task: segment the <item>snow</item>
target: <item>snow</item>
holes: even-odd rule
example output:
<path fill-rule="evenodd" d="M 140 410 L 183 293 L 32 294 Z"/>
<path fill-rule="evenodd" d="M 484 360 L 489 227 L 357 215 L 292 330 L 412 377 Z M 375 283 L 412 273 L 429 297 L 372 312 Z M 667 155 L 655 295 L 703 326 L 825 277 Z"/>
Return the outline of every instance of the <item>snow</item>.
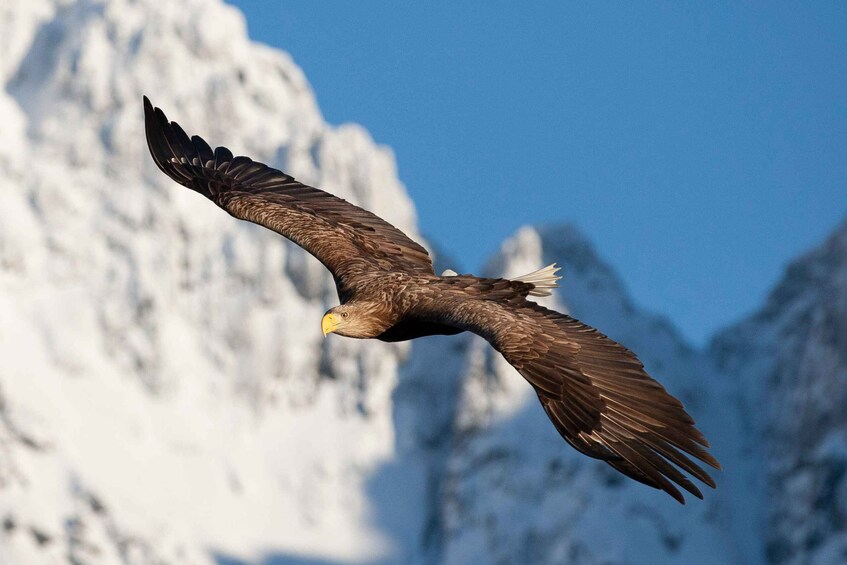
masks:
<path fill-rule="evenodd" d="M 72 558 L 74 543 L 90 562 L 214 561 L 217 554 L 252 560 L 276 552 L 326 559 L 370 560 L 388 552 L 392 542 L 373 524 L 367 481 L 395 453 L 391 400 L 405 346 L 323 340 L 318 327 L 320 316 L 336 299 L 331 279 L 318 263 L 273 234 L 234 220 L 196 195 L 175 186 L 154 169 L 144 144 L 140 99 L 144 92 L 191 130 L 274 163 L 376 211 L 415 236 L 414 209 L 397 177 L 393 156 L 358 126 L 329 127 L 323 122 L 305 77 L 286 55 L 248 42 L 240 13 L 218 2 L 163 3 L 119 1 L 19 2 L 1 36 L 12 48 L 4 56 L 0 107 L 4 112 L 2 198 L 3 221 L 0 225 L 0 387 L 4 402 L 1 516 L 17 525 L 5 531 L 0 561 L 38 563 Z M 86 506 L 87 497 L 96 497 L 99 512 Z"/>
<path fill-rule="evenodd" d="M 847 462 L 844 446 L 846 392 L 843 385 L 847 376 L 847 223 L 843 223 L 822 245 L 790 264 L 784 278 L 774 289 L 761 309 L 752 316 L 718 335 L 712 343 L 712 354 L 723 371 L 736 376 L 739 392 L 739 407 L 746 417 L 746 455 L 756 461 L 756 480 L 751 482 L 764 550 L 769 561 L 776 563 L 824 563 L 844 561 L 847 556 L 847 526 L 844 521 L 844 510 L 847 506 Z"/>
<path fill-rule="evenodd" d="M 451 454 L 445 509 L 447 515 L 445 563 L 484 562 L 509 562 L 649 563 L 664 562 L 707 563 L 737 561 L 754 562 L 732 532 L 732 512 L 720 506 L 714 492 L 706 492 L 706 501 L 693 501 L 686 507 L 620 476 L 604 464 L 588 459 L 564 445 L 540 408 L 534 394 L 520 376 L 488 348 L 480 343 L 466 381 L 457 441 Z M 686 346 L 669 321 L 640 311 L 627 297 L 621 282 L 576 229 L 570 226 L 521 229 L 489 264 L 490 274 L 512 275 L 526 270 L 528 264 L 563 263 L 564 277 L 549 304 L 597 326 L 638 353 L 649 370 L 696 415 L 716 409 L 703 384 L 714 378 L 708 359 Z M 713 422 L 703 420 L 701 427 L 708 437 L 715 437 Z M 726 450 L 717 450 L 720 460 Z"/>
<path fill-rule="evenodd" d="M 717 336 L 707 353 L 689 347 L 670 322 L 633 304 L 619 278 L 573 226 L 524 227 L 506 242 L 487 268 L 489 274 L 521 275 L 557 261 L 563 268 L 560 290 L 538 301 L 574 315 L 635 350 L 651 372 L 689 407 L 727 470 L 715 474 L 719 489 L 685 507 L 578 454 L 561 441 L 526 383 L 485 342 L 473 336 L 434 337 L 399 345 L 321 337 L 321 314 L 338 300 L 330 277 L 317 261 L 267 230 L 236 220 L 163 177 L 146 154 L 140 96 L 146 94 L 189 131 L 283 169 L 374 211 L 418 239 L 414 208 L 399 178 L 394 156 L 358 125 L 327 126 L 305 76 L 287 54 L 250 42 L 241 13 L 217 0 L 174 3 L 149 0 L 6 0 L 0 9 L 0 237 L 0 563 L 438 563 L 591 563 L 838 562 L 847 552 L 844 389 L 847 366 L 847 225 L 792 266 L 760 312 Z M 436 271 L 461 264 L 436 250 Z"/>

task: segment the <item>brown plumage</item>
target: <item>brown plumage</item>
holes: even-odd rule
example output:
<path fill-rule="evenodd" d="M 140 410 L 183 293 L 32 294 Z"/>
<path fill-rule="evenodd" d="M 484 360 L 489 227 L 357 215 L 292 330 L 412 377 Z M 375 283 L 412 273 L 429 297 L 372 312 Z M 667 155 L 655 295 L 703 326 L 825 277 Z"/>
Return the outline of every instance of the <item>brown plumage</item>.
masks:
<path fill-rule="evenodd" d="M 474 277 L 470 275 L 436 276 L 427 251 L 393 226 L 373 214 L 325 192 L 299 183 L 291 176 L 220 147 L 214 150 L 200 137 L 190 137 L 144 97 L 147 142 L 152 156 L 159 168 L 177 182 L 205 196 L 233 216 L 265 226 L 293 241 L 320 260 L 333 275 L 341 304 L 327 312 L 322 321 L 323 330 L 350 337 L 400 341 L 428 335 L 473 332 L 485 338 L 533 386 L 548 417 L 565 440 L 582 453 L 603 460 L 626 476 L 666 492 L 684 504 L 678 485 L 701 499 L 701 493 L 684 472 L 714 488 L 714 482 L 694 459 L 719 469 L 719 464 L 706 450 L 709 445 L 679 401 L 646 373 L 641 363 L 631 351 L 573 318 L 545 308 L 526 298 L 544 287 L 538 282 Z"/>

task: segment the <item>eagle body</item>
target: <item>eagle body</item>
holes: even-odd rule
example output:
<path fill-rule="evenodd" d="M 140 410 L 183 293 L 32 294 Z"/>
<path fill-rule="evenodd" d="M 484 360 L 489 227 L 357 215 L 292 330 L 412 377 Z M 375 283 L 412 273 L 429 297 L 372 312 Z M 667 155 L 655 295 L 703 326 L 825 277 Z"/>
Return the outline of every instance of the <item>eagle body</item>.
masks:
<path fill-rule="evenodd" d="M 170 178 L 207 198 L 234 217 L 262 225 L 282 235 L 315 256 L 332 273 L 340 302 L 321 319 L 322 333 L 393 342 L 433 335 L 452 335 L 467 331 L 481 336 L 523 376 L 536 393 L 544 411 L 565 441 L 582 453 L 605 462 L 632 479 L 661 490 L 684 504 L 680 488 L 700 498 L 702 494 L 689 476 L 713 488 L 716 484 L 701 466 L 701 462 L 720 470 L 717 460 L 707 451 L 709 444 L 681 403 L 648 374 L 634 353 L 588 325 L 535 303 L 531 297 L 546 295 L 555 286 L 555 264 L 515 279 L 485 278 L 448 272 L 436 276 L 428 251 L 391 224 L 369 212 L 321 190 L 303 184 L 283 172 L 243 156 L 234 156 L 226 147 L 211 148 L 201 137 L 188 135 L 144 97 L 146 139 L 154 162 Z"/>

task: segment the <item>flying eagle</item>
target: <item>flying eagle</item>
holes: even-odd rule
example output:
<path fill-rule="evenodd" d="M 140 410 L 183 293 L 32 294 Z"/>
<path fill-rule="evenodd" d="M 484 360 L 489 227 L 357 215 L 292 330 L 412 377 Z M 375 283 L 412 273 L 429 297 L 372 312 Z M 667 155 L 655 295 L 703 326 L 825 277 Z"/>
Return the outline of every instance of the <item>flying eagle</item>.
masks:
<path fill-rule="evenodd" d="M 453 335 L 467 330 L 484 338 L 532 385 L 546 413 L 565 441 L 582 453 L 604 461 L 631 479 L 665 491 L 684 505 L 678 486 L 701 499 L 702 493 L 683 471 L 714 488 L 715 483 L 693 458 L 720 470 L 719 462 L 705 450 L 710 446 L 680 402 L 648 375 L 633 352 L 576 319 L 538 305 L 528 297 L 549 294 L 557 279 L 554 266 L 515 279 L 485 278 L 448 272 L 436 276 L 428 251 L 397 228 L 373 214 L 331 194 L 303 184 L 287 174 L 220 147 L 214 150 L 199 136 L 189 136 L 144 97 L 146 138 L 152 157 L 159 168 L 173 180 L 205 196 L 234 217 L 262 225 L 293 241 L 318 259 L 332 273 L 341 305 L 331 308 L 321 319 L 322 331 L 353 338 L 401 341 L 429 335 Z"/>

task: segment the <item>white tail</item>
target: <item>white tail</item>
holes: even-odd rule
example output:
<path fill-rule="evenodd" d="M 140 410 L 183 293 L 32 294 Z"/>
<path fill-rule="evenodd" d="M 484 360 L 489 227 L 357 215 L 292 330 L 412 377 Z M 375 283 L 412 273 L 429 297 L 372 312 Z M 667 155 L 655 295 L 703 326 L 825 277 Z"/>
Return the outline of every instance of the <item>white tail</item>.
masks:
<path fill-rule="evenodd" d="M 555 275 L 561 269 L 554 263 L 530 273 L 511 279 L 513 280 L 532 284 L 536 287 L 528 293 L 529 295 L 536 296 L 547 296 L 551 295 L 551 289 L 558 288 L 557 281 L 563 277 Z"/>
<path fill-rule="evenodd" d="M 440 275 L 443 277 L 451 277 L 456 276 L 459 274 L 458 273 L 448 268 Z"/>

